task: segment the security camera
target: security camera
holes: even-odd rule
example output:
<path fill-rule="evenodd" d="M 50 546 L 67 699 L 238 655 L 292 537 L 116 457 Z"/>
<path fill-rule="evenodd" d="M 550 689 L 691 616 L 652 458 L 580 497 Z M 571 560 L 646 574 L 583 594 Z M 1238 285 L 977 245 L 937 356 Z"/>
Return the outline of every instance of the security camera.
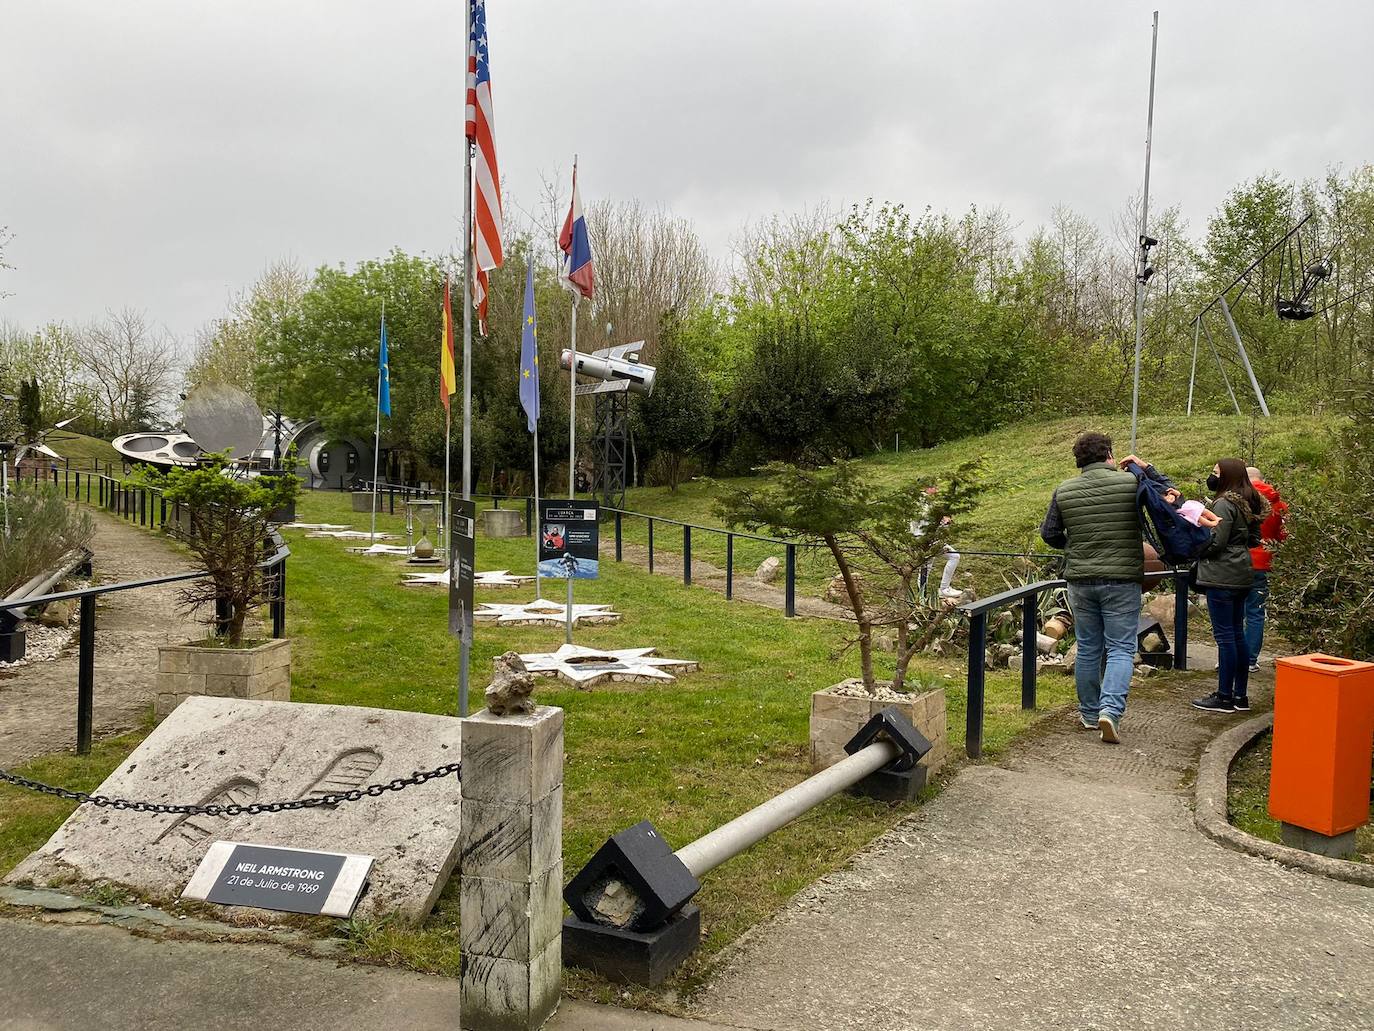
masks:
<path fill-rule="evenodd" d="M 1155 274 L 1155 269 L 1151 266 L 1146 265 L 1138 277 L 1139 281 L 1143 284 L 1148 282 L 1151 277 Z"/>
<path fill-rule="evenodd" d="M 1143 249 L 1148 249 L 1157 245 L 1159 241 L 1155 238 L 1145 235 L 1141 235 L 1139 239 L 1140 241 L 1140 247 Z"/>

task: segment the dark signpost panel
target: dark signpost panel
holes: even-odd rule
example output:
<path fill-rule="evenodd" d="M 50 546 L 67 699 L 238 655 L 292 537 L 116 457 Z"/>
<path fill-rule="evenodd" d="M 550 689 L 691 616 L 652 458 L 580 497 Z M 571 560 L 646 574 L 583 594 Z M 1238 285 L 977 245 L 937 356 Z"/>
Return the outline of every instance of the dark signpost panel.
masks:
<path fill-rule="evenodd" d="M 542 577 L 569 579 L 598 579 L 599 531 L 599 514 L 597 502 L 580 500 L 555 500 L 541 499 L 539 517 L 539 572 Z"/>
<path fill-rule="evenodd" d="M 473 500 L 456 500 L 452 501 L 450 523 L 450 554 L 452 558 L 449 599 L 449 628 L 451 633 L 470 644 L 473 637 L 473 621 L 475 566 L 475 526 L 476 504 Z"/>
<path fill-rule="evenodd" d="M 206 897 L 208 902 L 307 914 L 321 914 L 348 856 L 243 844 L 237 844 L 216 877 Z"/>

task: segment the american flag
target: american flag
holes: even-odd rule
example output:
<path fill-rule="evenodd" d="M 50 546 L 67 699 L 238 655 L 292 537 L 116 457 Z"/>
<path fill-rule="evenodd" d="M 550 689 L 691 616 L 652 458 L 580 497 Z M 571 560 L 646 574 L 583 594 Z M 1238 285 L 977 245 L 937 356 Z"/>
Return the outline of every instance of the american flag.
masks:
<path fill-rule="evenodd" d="M 500 266 L 503 260 L 502 243 L 503 223 L 498 165 L 495 148 L 488 45 L 485 16 L 485 0 L 471 0 L 466 102 L 466 137 L 475 145 L 474 224 L 474 248 L 477 268 L 484 272 Z M 485 304 L 485 289 L 480 302 Z"/>

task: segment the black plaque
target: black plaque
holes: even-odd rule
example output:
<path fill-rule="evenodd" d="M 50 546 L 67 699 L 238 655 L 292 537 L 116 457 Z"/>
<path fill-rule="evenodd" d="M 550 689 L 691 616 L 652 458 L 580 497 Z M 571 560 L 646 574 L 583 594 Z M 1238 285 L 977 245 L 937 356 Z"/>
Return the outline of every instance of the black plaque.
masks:
<path fill-rule="evenodd" d="M 348 855 L 244 844 L 236 844 L 205 896 L 205 900 L 213 903 L 309 914 L 321 914 Z"/>
<path fill-rule="evenodd" d="M 597 579 L 599 574 L 599 514 L 597 501 L 541 499 L 539 507 L 539 572 L 542 577 L 568 579 Z"/>
<path fill-rule="evenodd" d="M 453 500 L 451 504 L 449 554 L 451 558 L 449 602 L 449 632 L 471 645 L 473 638 L 473 621 L 475 566 L 475 528 L 476 506 L 474 501 Z"/>

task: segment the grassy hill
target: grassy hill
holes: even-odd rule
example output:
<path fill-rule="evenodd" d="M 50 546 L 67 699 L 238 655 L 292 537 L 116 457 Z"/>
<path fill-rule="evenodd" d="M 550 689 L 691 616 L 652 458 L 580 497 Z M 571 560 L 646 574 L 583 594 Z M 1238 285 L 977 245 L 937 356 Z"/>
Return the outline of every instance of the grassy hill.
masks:
<path fill-rule="evenodd" d="M 91 468 L 93 462 L 98 459 L 102 466 L 112 462 L 118 465 L 122 459 L 119 454 L 106 440 L 64 430 L 59 430 L 49 435 L 47 442 L 50 447 L 71 462 L 73 468 L 79 467 L 83 469 Z"/>
<path fill-rule="evenodd" d="M 953 441 L 928 450 L 880 453 L 859 462 L 880 483 L 896 485 L 903 481 L 945 474 L 967 461 L 983 458 L 992 485 L 977 511 L 962 520 L 955 533 L 956 544 L 965 549 L 1014 552 L 1046 551 L 1036 532 L 1055 485 L 1075 473 L 1071 452 L 1073 438 L 1087 429 L 1099 429 L 1114 436 L 1119 457 L 1129 452 L 1129 421 L 1076 417 L 1049 421 L 1019 423 L 985 435 Z M 1217 458 L 1236 456 L 1252 461 L 1281 486 L 1292 473 L 1321 463 L 1330 445 L 1330 431 L 1336 423 L 1331 416 L 1297 415 L 1257 419 L 1210 416 L 1158 416 L 1141 419 L 1137 452 L 1177 481 L 1192 497 L 1204 497 L 1203 482 Z M 638 512 L 709 526 L 723 525 L 712 507 L 722 485 L 739 486 L 764 482 L 760 477 L 712 482 L 701 478 L 680 486 L 675 493 L 663 487 L 630 490 L 625 507 Z M 834 573 L 828 555 L 813 554 L 799 559 L 799 578 L 812 590 Z M 776 546 L 739 541 L 735 552 L 738 568 L 749 572 L 766 555 L 779 553 Z M 724 544 L 698 535 L 693 538 L 693 554 L 721 565 L 724 559 Z M 680 551 L 681 538 L 665 527 L 656 534 L 656 549 Z M 642 543 L 648 538 L 638 520 L 625 523 L 626 538 Z M 974 570 L 1006 567 L 1006 562 L 970 564 Z"/>

